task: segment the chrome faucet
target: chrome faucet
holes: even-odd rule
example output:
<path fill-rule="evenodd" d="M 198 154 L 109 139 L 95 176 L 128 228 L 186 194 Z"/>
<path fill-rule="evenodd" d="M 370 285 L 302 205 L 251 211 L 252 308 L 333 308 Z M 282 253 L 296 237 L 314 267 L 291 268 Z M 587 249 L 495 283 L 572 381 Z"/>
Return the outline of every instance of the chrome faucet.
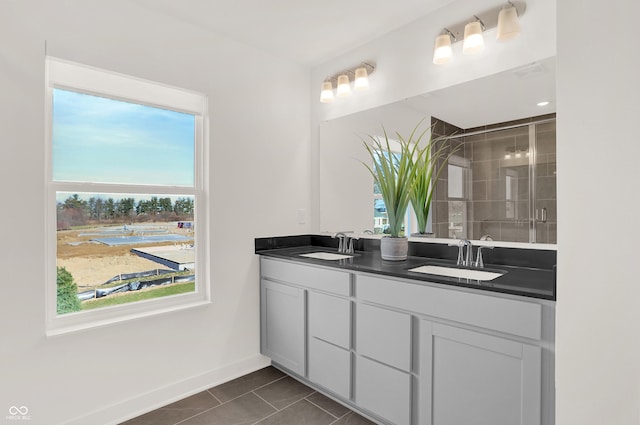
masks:
<path fill-rule="evenodd" d="M 495 247 L 491 246 L 478 246 L 476 260 L 474 264 L 474 267 L 479 268 L 483 268 L 484 264 L 482 254 L 482 249 L 492 249 Z"/>
<path fill-rule="evenodd" d="M 339 242 L 338 251 L 339 253 L 343 253 L 346 252 L 347 247 L 346 246 L 346 238 L 348 238 L 348 236 L 343 232 L 338 232 L 334 234 L 333 233 L 332 238 L 338 238 Z"/>
<path fill-rule="evenodd" d="M 343 253 L 354 254 L 354 245 L 353 240 L 359 240 L 359 238 L 355 236 L 351 235 L 347 235 L 347 232 L 338 232 L 334 234 L 333 233 L 332 238 L 338 238 L 339 242 L 338 251 L 339 253 Z"/>
<path fill-rule="evenodd" d="M 462 239 L 457 243 L 458 249 L 458 256 L 456 264 L 466 266 L 472 266 L 472 243 L 468 240 Z M 448 246 L 456 246 L 456 244 L 451 244 Z M 465 254 L 464 248 L 467 248 Z"/>

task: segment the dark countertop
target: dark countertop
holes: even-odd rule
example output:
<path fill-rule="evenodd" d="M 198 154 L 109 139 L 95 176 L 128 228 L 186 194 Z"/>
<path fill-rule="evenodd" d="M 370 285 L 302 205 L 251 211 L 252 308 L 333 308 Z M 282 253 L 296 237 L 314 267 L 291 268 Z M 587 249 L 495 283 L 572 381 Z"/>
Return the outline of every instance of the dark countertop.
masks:
<path fill-rule="evenodd" d="M 404 261 L 392 261 L 382 260 L 376 246 L 377 240 L 359 240 L 358 247 L 353 258 L 338 260 L 326 260 L 301 257 L 300 254 L 315 252 L 330 252 L 337 253 L 337 249 L 332 246 L 335 241 L 328 237 L 304 235 L 295 237 L 269 238 L 256 239 L 256 254 L 274 258 L 284 259 L 309 264 L 415 280 L 417 284 L 422 281 L 530 297 L 556 301 L 555 282 L 555 250 L 550 253 L 527 249 L 522 252 L 518 249 L 507 248 L 507 252 L 499 252 L 494 255 L 496 262 L 492 263 L 490 255 L 485 256 L 485 266 L 483 270 L 504 272 L 504 274 L 490 281 L 481 281 L 412 272 L 409 269 L 425 265 L 457 266 L 453 254 L 457 255 L 457 248 L 442 244 L 428 244 L 416 243 L 420 245 L 432 245 L 428 247 L 411 247 L 414 242 L 410 242 L 409 257 Z M 509 265 L 509 257 L 513 257 L 515 265 Z M 489 254 L 500 249 L 496 248 L 486 253 Z"/>

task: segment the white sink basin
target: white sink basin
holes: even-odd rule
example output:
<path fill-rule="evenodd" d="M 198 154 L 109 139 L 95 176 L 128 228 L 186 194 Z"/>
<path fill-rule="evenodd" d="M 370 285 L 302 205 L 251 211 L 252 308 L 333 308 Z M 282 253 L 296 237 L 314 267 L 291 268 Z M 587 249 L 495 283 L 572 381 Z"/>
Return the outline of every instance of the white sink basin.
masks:
<path fill-rule="evenodd" d="M 328 260 L 338 260 L 352 258 L 352 255 L 348 255 L 335 253 L 325 252 L 316 252 L 312 253 L 300 254 L 301 257 L 313 258 L 317 259 Z"/>
<path fill-rule="evenodd" d="M 464 269 L 449 267 L 431 265 L 427 265 L 411 269 L 408 271 L 415 272 L 436 275 L 449 277 L 471 279 L 481 281 L 490 281 L 504 274 L 504 273 L 482 270 Z"/>

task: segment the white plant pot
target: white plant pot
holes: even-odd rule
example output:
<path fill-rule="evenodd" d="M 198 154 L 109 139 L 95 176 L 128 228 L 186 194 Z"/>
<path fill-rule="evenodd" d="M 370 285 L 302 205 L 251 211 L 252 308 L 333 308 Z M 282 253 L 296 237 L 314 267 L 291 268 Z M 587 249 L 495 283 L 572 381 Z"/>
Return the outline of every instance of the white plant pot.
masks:
<path fill-rule="evenodd" d="M 383 237 L 380 242 L 381 256 L 383 260 L 398 261 L 402 261 L 407 259 L 408 247 L 408 238 L 404 237 L 399 237 L 395 238 L 389 237 Z"/>

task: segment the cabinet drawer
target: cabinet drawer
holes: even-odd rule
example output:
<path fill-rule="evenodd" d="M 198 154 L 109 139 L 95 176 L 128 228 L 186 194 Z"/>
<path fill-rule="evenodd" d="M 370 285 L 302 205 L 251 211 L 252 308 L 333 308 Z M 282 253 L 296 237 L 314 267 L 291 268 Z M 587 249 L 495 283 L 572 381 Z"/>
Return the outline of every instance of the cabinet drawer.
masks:
<path fill-rule="evenodd" d="M 350 301 L 348 300 L 325 294 L 309 291 L 308 296 L 308 310 L 309 332 L 310 337 L 315 337 L 339 346 L 346 349 L 350 349 L 350 338 L 351 314 Z"/>
<path fill-rule="evenodd" d="M 356 356 L 355 401 L 357 405 L 397 425 L 409 425 L 411 416 L 411 375 L 373 361 L 363 357 Z"/>
<path fill-rule="evenodd" d="M 309 339 L 308 356 L 308 376 L 309 380 L 348 400 L 350 396 L 351 366 L 351 356 L 349 351 L 332 345 L 313 337 Z"/>
<path fill-rule="evenodd" d="M 408 372 L 411 370 L 411 315 L 363 304 L 358 304 L 356 308 L 356 350 L 359 354 Z"/>
<path fill-rule="evenodd" d="M 542 314 L 542 306 L 536 303 L 509 299 L 488 295 L 484 295 L 405 282 L 358 274 L 356 282 L 356 294 L 358 299 L 387 305 L 409 311 L 482 327 L 515 335 L 541 340 Z"/>
<path fill-rule="evenodd" d="M 283 281 L 313 289 L 334 293 L 339 295 L 350 296 L 350 274 L 347 272 L 285 262 L 262 257 L 261 260 L 261 276 L 272 279 Z"/>

